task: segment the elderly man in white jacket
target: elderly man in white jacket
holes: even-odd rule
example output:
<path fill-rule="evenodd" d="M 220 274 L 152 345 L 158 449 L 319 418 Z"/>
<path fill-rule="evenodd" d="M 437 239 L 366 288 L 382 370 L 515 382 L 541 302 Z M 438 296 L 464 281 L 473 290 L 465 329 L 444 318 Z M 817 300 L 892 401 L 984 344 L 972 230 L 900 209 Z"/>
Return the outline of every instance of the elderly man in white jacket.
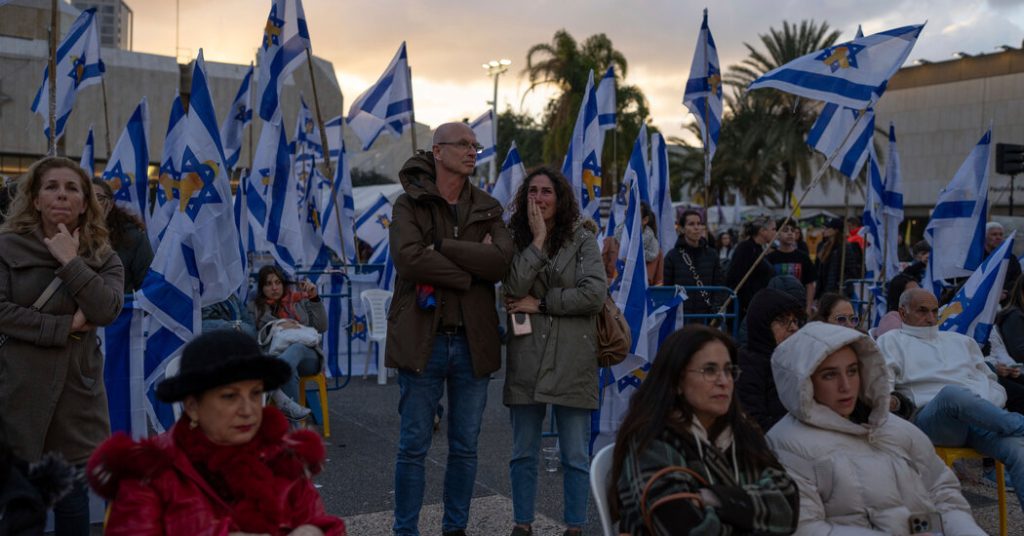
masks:
<path fill-rule="evenodd" d="M 912 420 L 937 446 L 954 447 L 967 446 L 1004 463 L 1013 481 L 1024 484 L 1024 415 L 1005 411 L 1006 395 L 996 376 L 985 362 L 981 351 L 974 339 L 958 333 L 938 330 L 937 299 L 926 289 L 912 289 L 901 295 L 899 312 L 904 324 L 901 329 L 885 333 L 878 339 L 878 344 L 888 363 L 895 389 L 909 398 L 918 408 Z M 1018 485 L 1015 491 L 1024 508 L 1024 485 Z"/>
<path fill-rule="evenodd" d="M 849 328 L 813 321 L 777 347 L 772 356 L 772 371 L 782 401 L 789 413 L 766 434 L 769 444 L 800 490 L 798 535 L 871 536 L 925 533 L 972 536 L 985 534 L 975 522 L 955 476 L 937 456 L 928 438 L 915 426 L 889 412 L 890 398 L 889 381 L 883 356 L 868 336 Z"/>

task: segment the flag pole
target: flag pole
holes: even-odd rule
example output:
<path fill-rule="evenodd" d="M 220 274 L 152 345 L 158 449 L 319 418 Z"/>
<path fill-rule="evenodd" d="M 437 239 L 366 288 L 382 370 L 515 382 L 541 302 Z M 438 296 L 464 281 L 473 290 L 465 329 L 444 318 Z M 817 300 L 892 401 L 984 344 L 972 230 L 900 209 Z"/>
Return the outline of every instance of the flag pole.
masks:
<path fill-rule="evenodd" d="M 874 102 L 869 102 L 868 106 L 861 110 L 854 124 L 843 140 L 826 159 L 823 164 L 815 173 L 807 188 L 803 192 L 796 205 L 792 207 L 780 227 L 784 227 L 792 222 L 796 206 L 802 206 L 806 197 L 820 182 L 836 157 L 849 140 L 861 120 L 865 117 L 867 108 L 872 106 Z M 747 271 L 728 297 L 723 303 L 716 314 L 723 315 L 731 302 L 750 277 L 760 262 L 767 254 L 769 249 L 765 247 L 761 253 Z"/>
<path fill-rule="evenodd" d="M 410 106 L 410 127 L 412 150 L 412 154 L 415 155 L 417 150 L 416 131 L 415 124 L 416 126 L 414 106 Z M 407 78 L 408 92 L 410 97 L 410 101 L 414 102 L 413 97 L 411 66 L 407 62 Z"/>
<path fill-rule="evenodd" d="M 343 237 L 342 228 L 340 220 L 340 212 L 338 208 L 338 201 L 334 182 L 334 171 L 331 163 L 328 140 L 324 122 L 321 113 L 316 85 L 313 65 L 311 47 L 306 47 L 307 59 L 307 64 L 310 76 L 313 95 L 314 108 L 318 125 L 323 152 L 323 164 L 331 184 L 331 189 L 330 191 L 332 202 L 335 208 L 335 221 L 338 226 L 339 238 Z M 342 133 L 344 126 L 344 119 L 342 119 Z M 342 238 L 342 249 L 344 249 L 344 240 Z M 342 258 L 343 267 L 346 259 Z M 343 251 L 340 257 L 344 257 L 344 251 Z"/>
<path fill-rule="evenodd" d="M 703 198 L 704 204 L 704 218 L 706 223 L 709 203 L 708 199 L 711 175 L 710 168 L 709 138 L 710 138 L 708 119 L 711 94 L 710 91 L 704 101 L 703 134 L 704 178 Z M 709 90 L 714 91 L 710 84 L 710 78 L 708 56 L 708 37 L 706 36 L 701 40 L 703 41 L 706 82 L 709 86 Z M 706 21 L 707 9 L 705 8 L 704 14 Z M 710 35 L 710 29 L 707 34 Z"/>
<path fill-rule="evenodd" d="M 847 222 L 850 216 L 849 200 L 850 186 L 850 180 L 844 181 L 844 212 L 842 226 L 842 232 L 840 241 L 841 247 L 841 257 L 838 292 L 842 293 L 845 281 L 845 271 L 847 256 L 847 242 L 848 237 Z"/>
<path fill-rule="evenodd" d="M 48 77 L 48 123 L 49 127 L 48 146 L 48 156 L 56 156 L 57 152 L 56 135 L 56 61 L 57 43 L 59 31 L 58 0 L 51 0 L 51 20 L 49 40 Z"/>
<path fill-rule="evenodd" d="M 108 161 L 110 158 L 112 153 L 112 149 L 110 131 L 109 113 L 106 87 L 105 82 L 105 77 L 101 77 L 101 88 L 105 128 L 105 138 Z"/>

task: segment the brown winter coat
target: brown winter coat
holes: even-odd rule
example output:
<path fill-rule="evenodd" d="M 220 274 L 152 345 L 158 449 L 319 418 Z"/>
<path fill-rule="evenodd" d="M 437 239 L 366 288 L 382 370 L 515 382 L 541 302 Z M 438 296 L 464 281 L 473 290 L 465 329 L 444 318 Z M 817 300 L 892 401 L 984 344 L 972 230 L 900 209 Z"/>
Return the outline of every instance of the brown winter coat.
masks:
<path fill-rule="evenodd" d="M 499 369 L 501 365 L 499 334 L 494 285 L 504 277 L 512 258 L 514 246 L 501 217 L 502 209 L 499 203 L 489 195 L 467 182 L 457 202 L 458 229 L 447 203 L 437 190 L 434 160 L 431 154 L 421 152 L 407 161 L 400 173 L 400 180 L 406 192 L 395 201 L 389 233 L 390 248 L 396 271 L 395 290 L 388 316 L 388 329 L 385 353 L 387 366 L 418 373 L 425 369 L 430 357 L 434 337 L 444 318 L 445 322 L 460 321 L 464 327 L 476 377 L 483 377 Z M 417 306 L 415 292 L 416 284 L 434 285 L 437 308 L 425 311 Z M 482 244 L 483 239 L 489 233 L 493 244 Z"/>
<path fill-rule="evenodd" d="M 90 323 L 99 327 L 112 323 L 120 313 L 124 299 L 123 266 L 111 249 L 100 264 L 90 264 L 79 256 L 62 267 L 42 242 L 42 233 L 38 230 L 30 234 L 0 233 L 0 332 L 10 337 L 0 352 L 0 434 L 5 434 L 16 456 L 31 462 L 39 460 L 44 452 L 58 451 L 72 464 L 84 464 L 91 453 L 110 433 L 107 401 L 103 378 L 103 358 L 94 329 L 71 337 L 70 329 L 74 312 L 80 308 Z M 63 283 L 38 313 L 29 309 L 56 275 Z"/>

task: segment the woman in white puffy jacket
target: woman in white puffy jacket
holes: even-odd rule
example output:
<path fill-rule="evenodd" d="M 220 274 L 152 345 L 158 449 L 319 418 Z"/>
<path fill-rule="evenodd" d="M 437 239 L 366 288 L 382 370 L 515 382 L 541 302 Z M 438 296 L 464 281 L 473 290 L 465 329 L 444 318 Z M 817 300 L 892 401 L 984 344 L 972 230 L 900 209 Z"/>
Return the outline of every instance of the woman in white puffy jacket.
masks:
<path fill-rule="evenodd" d="M 787 414 L 767 435 L 768 443 L 800 489 L 800 516 L 797 535 L 862 535 L 932 533 L 964 535 L 985 534 L 975 523 L 956 477 L 937 456 L 929 439 L 916 426 L 890 413 L 889 382 L 882 354 L 868 335 L 840 326 L 813 321 L 778 346 L 772 355 L 772 372 Z"/>

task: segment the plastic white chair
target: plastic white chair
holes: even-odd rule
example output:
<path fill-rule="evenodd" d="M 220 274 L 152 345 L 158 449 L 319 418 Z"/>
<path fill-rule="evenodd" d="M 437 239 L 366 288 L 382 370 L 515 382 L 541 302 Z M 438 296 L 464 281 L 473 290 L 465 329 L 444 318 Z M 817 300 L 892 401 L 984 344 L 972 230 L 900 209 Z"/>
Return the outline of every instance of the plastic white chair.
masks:
<path fill-rule="evenodd" d="M 180 355 L 171 359 L 165 367 L 165 378 L 169 378 L 178 375 L 180 370 L 180 364 L 181 356 Z M 180 419 L 181 414 L 183 410 L 183 406 L 181 402 L 174 402 L 172 405 L 175 422 Z"/>
<path fill-rule="evenodd" d="M 374 344 L 376 342 L 378 359 L 377 358 L 378 384 L 384 386 L 387 382 L 387 373 L 385 365 L 384 349 L 383 345 L 386 340 L 387 326 L 387 316 L 393 292 L 381 289 L 367 289 L 360 293 L 364 311 L 367 318 L 367 353 L 364 368 L 364 379 L 366 379 Z"/>
<path fill-rule="evenodd" d="M 608 482 L 612 467 L 614 447 L 614 442 L 599 450 L 594 456 L 590 466 L 590 485 L 595 501 L 604 536 L 617 536 L 611 517 L 607 496 Z"/>

